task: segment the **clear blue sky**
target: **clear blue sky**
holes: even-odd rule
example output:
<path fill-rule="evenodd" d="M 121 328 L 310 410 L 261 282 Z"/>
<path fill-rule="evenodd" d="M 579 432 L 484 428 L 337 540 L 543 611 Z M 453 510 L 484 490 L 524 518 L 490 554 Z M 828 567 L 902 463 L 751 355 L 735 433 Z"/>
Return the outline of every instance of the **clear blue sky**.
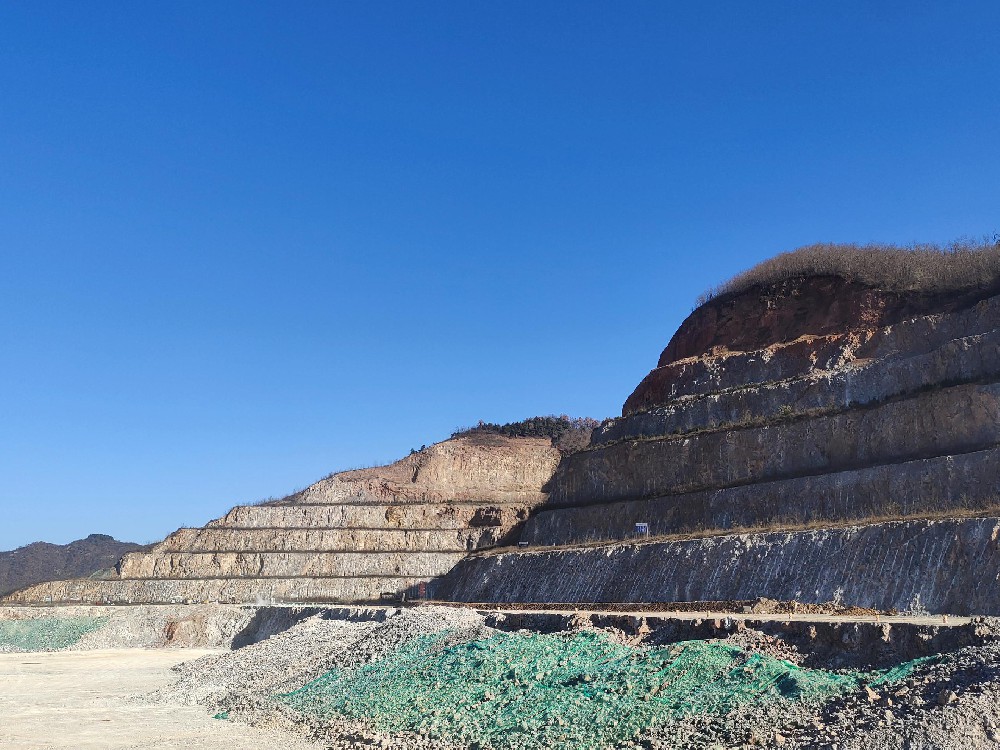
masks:
<path fill-rule="evenodd" d="M 767 256 L 815 241 L 942 241 L 1000 231 L 1000 4 L 993 2 L 462 2 L 245 3 L 191 2 L 8 2 L 0 11 L 0 550 L 41 539 L 63 543 L 95 531 L 144 542 L 217 516 L 233 504 L 286 493 L 336 469 L 387 461 L 477 420 L 508 421 L 535 414 L 612 415 L 651 366 L 699 292 Z"/>

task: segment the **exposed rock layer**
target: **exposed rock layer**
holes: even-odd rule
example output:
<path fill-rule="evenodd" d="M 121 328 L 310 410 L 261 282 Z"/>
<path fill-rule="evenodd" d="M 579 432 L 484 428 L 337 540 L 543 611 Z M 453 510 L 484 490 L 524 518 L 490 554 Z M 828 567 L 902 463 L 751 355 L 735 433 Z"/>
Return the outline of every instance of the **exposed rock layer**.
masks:
<path fill-rule="evenodd" d="M 888 327 L 905 320 L 961 310 L 998 291 L 972 290 L 965 292 L 931 293 L 879 289 L 833 276 L 788 279 L 778 283 L 712 299 L 695 310 L 682 324 L 660 356 L 657 367 L 661 368 L 681 360 L 725 353 L 761 350 L 805 337 L 839 336 L 856 331 L 868 331 Z M 644 390 L 641 384 L 636 394 Z"/>
<path fill-rule="evenodd" d="M 172 603 L 188 601 L 252 602 L 371 601 L 385 597 L 420 596 L 435 578 L 445 573 L 469 551 L 500 543 L 524 520 L 533 506 L 546 499 L 542 487 L 550 479 L 560 456 L 549 440 L 479 436 L 449 440 L 422 450 L 390 466 L 335 474 L 282 501 L 256 506 L 239 506 L 201 529 L 180 529 L 148 552 L 124 555 L 117 567 L 117 580 L 56 582 L 26 589 L 10 597 L 12 602 Z"/>
<path fill-rule="evenodd" d="M 446 441 L 386 467 L 335 474 L 280 502 L 236 509 L 202 529 L 180 529 L 149 553 L 124 557 L 117 581 L 48 583 L 14 595 L 18 602 L 359 601 L 424 591 L 463 601 L 608 602 L 739 600 L 761 597 L 963 613 L 1000 613 L 1000 490 L 1000 298 L 980 294 L 922 295 L 867 289 L 835 279 L 796 280 L 713 301 L 692 315 L 616 418 L 595 431 L 590 448 L 561 461 L 548 441 L 478 436 Z M 513 542 L 519 535 L 529 548 L 482 555 L 486 547 Z M 658 539 L 635 543 L 636 523 Z M 591 541 L 619 542 L 595 548 Z"/>
<path fill-rule="evenodd" d="M 994 330 L 997 326 L 1000 304 L 997 297 L 978 298 L 961 295 L 937 299 L 936 305 L 949 311 L 910 317 L 890 315 L 891 325 L 875 325 L 865 322 L 864 316 L 844 322 L 839 330 L 823 325 L 802 325 L 791 329 L 779 326 L 757 328 L 757 320 L 767 317 L 767 305 L 778 304 L 771 294 L 748 293 L 739 297 L 740 306 L 746 306 L 741 325 L 757 332 L 753 341 L 761 340 L 756 346 L 735 332 L 730 332 L 729 339 L 719 334 L 719 341 L 730 341 L 707 348 L 685 344 L 693 352 L 679 357 L 677 348 L 667 347 L 655 368 L 643 380 L 625 403 L 622 414 L 626 417 L 670 402 L 677 397 L 695 395 L 813 375 L 877 359 L 887 359 L 924 353 L 951 340 Z M 803 285 L 799 295 L 818 312 L 804 315 L 804 321 L 823 319 L 821 300 L 811 296 Z M 695 311 L 675 337 L 685 341 L 684 327 L 701 319 L 702 312 Z M 919 301 L 913 307 L 927 306 Z"/>
<path fill-rule="evenodd" d="M 968 516 L 996 516 L 1000 508 L 1000 300 L 975 293 L 940 296 L 879 292 L 825 278 L 790 282 L 711 303 L 686 320 L 655 368 L 626 403 L 622 415 L 596 429 L 589 449 L 565 458 L 552 482 L 549 503 L 527 520 L 521 538 L 530 549 L 468 558 L 449 575 L 440 595 L 468 601 L 681 601 L 768 597 L 819 602 L 834 599 L 858 605 L 905 608 L 918 601 L 932 611 L 999 613 L 997 522 Z M 636 524 L 647 524 L 649 534 L 663 540 L 635 546 Z M 573 547 L 617 539 L 621 546 Z M 546 545 L 562 545 L 562 549 L 538 553 Z"/>
<path fill-rule="evenodd" d="M 563 550 L 501 553 L 468 559 L 448 575 L 437 592 L 444 599 L 475 602 L 636 602 L 749 600 L 757 597 L 814 602 L 837 601 L 865 607 L 968 614 L 1000 611 L 1000 517 L 967 520 L 894 522 L 812 531 L 723 535 L 691 540 L 625 544 Z"/>
<path fill-rule="evenodd" d="M 369 602 L 381 600 L 382 594 L 397 598 L 402 592 L 416 598 L 421 583 L 427 584 L 427 578 L 373 577 L 364 578 L 351 576 L 332 578 L 232 578 L 107 580 L 101 581 L 81 580 L 48 582 L 19 591 L 4 599 L 5 604 L 45 604 L 52 603 L 75 604 L 131 604 L 144 603 L 167 604 L 213 602 L 228 604 L 283 602 Z"/>
<path fill-rule="evenodd" d="M 857 523 L 875 519 L 1000 513 L 1000 448 L 831 473 L 813 475 L 702 492 L 609 503 L 600 503 L 540 512 L 526 524 L 521 539 L 533 545 L 560 545 L 634 537 L 636 523 L 648 523 L 650 536 L 656 536 L 781 527 L 803 527 L 841 523 Z"/>

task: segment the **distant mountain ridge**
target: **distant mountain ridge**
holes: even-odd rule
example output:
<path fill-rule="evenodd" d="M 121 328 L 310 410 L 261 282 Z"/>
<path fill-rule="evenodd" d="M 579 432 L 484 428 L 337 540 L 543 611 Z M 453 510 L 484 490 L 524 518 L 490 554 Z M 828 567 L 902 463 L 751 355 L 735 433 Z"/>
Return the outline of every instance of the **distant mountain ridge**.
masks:
<path fill-rule="evenodd" d="M 61 545 L 44 542 L 35 542 L 11 551 L 0 552 L 0 596 L 33 584 L 52 580 L 87 577 L 106 569 L 114 567 L 126 552 L 148 550 L 148 545 L 119 541 L 110 536 L 102 534 L 92 534 L 85 538 Z"/>

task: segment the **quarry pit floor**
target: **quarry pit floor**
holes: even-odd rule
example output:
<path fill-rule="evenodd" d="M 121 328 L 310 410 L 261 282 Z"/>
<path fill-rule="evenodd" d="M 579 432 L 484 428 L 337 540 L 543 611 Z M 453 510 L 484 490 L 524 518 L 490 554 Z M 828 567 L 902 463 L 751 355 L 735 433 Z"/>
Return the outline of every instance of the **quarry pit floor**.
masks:
<path fill-rule="evenodd" d="M 739 603 L 703 603 L 707 609 L 670 610 L 662 605 L 565 605 L 339 606 L 263 605 L 250 614 L 244 607 L 220 606 L 214 622 L 208 605 L 84 608 L 10 608 L 9 643 L 23 650 L 0 654 L 0 749 L 208 750 L 405 748 L 409 750 L 454 750 L 474 746 L 513 750 L 600 750 L 605 747 L 694 748 L 765 746 L 777 731 L 789 747 L 863 750 L 912 747 L 957 748 L 1000 748 L 997 620 L 969 617 L 809 612 L 734 612 Z M 75 638 L 83 650 L 52 651 L 66 634 L 53 621 L 101 626 Z M 802 700 L 771 689 L 775 675 L 804 691 Z M 873 703 L 855 680 L 878 686 L 880 703 Z M 879 687 L 877 673 L 913 669 Z M 455 647 L 442 652 L 432 647 L 439 636 Z M 164 626 L 173 623 L 201 623 L 195 630 Z M 691 716 L 672 713 L 691 700 Z M 485 684 L 490 696 L 469 701 Z M 240 628 L 232 650 L 223 647 Z M 715 709 L 713 700 L 733 702 Z"/>
<path fill-rule="evenodd" d="M 304 740 L 300 735 L 213 719 L 201 705 L 150 704 L 134 698 L 168 684 L 176 678 L 169 668 L 175 664 L 219 651 L 198 649 L 123 649 L 113 650 L 0 654 L 0 746 L 6 750 L 54 750 L 64 748 L 78 750 L 257 750 L 280 747 L 284 750 L 313 750 L 324 746 Z"/>

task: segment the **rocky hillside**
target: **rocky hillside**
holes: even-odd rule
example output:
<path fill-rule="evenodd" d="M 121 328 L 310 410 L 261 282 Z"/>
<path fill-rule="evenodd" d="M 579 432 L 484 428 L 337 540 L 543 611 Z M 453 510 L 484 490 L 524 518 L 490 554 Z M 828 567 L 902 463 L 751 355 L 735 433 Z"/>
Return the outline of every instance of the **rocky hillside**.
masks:
<path fill-rule="evenodd" d="M 143 550 L 149 548 L 135 543 L 117 541 L 113 537 L 100 534 L 92 534 L 85 538 L 65 545 L 37 542 L 24 546 L 12 551 L 0 552 L 0 596 L 33 584 L 66 578 L 87 577 L 99 572 L 114 568 L 125 553 Z"/>
<path fill-rule="evenodd" d="M 850 597 L 849 603 L 884 608 L 1000 612 L 1000 592 L 976 582 L 995 579 L 1000 508 L 1000 298 L 990 264 L 1000 251 L 989 247 L 983 257 L 929 255 L 933 263 L 961 262 L 985 269 L 958 288 L 934 277 L 908 288 L 876 274 L 750 275 L 755 283 L 735 285 L 697 308 L 672 338 L 656 365 L 624 403 L 623 416 L 600 425 L 587 449 L 564 458 L 552 482 L 547 505 L 529 519 L 521 538 L 532 548 L 467 560 L 447 579 L 440 596 L 457 599 L 527 601 L 670 601 L 762 596 L 820 601 Z M 636 524 L 648 524 L 649 536 L 636 541 Z M 878 255 L 860 259 L 882 269 Z M 584 569 L 592 571 L 590 578 L 569 574 Z"/>
<path fill-rule="evenodd" d="M 648 602 L 774 599 L 915 611 L 1000 614 L 1000 415 L 1000 246 L 910 250 L 821 246 L 778 257 L 724 285 L 692 313 L 624 404 L 621 417 L 594 426 L 580 421 L 589 438 L 562 445 L 551 417 L 498 426 L 484 423 L 387 466 L 334 474 L 289 497 L 259 506 L 240 506 L 200 529 L 180 529 L 150 551 L 125 555 L 113 580 L 42 583 L 7 599 L 12 602 L 169 603 L 192 601 L 357 602 L 428 595 L 457 602 Z"/>
<path fill-rule="evenodd" d="M 10 598 L 10 602 L 161 603 L 220 601 L 229 603 L 278 602 L 347 602 L 420 597 L 428 592 L 428 587 L 472 550 L 493 546 L 506 540 L 547 497 L 546 488 L 561 457 L 551 438 L 518 438 L 476 432 L 429 446 L 387 466 L 333 474 L 282 500 L 254 506 L 239 506 L 202 528 L 181 528 L 150 550 L 124 555 L 114 579 L 63 581 L 39 584 Z"/>

